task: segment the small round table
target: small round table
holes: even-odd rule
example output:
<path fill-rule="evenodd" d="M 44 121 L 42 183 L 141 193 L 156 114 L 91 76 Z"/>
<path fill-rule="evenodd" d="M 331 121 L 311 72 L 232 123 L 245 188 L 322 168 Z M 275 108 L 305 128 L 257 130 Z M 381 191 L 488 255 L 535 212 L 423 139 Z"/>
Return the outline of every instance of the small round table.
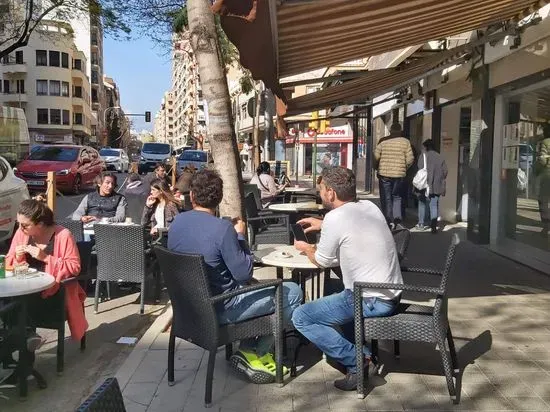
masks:
<path fill-rule="evenodd" d="M 310 261 L 307 256 L 299 251 L 292 245 L 280 245 L 259 250 L 253 253 L 260 258 L 261 263 L 270 266 L 276 267 L 278 279 L 283 279 L 283 268 L 293 269 L 293 274 L 297 275 L 305 296 L 305 285 L 308 278 L 312 278 L 311 287 L 311 293 L 310 298 L 313 299 L 315 295 L 320 299 L 321 295 L 320 278 L 321 271 L 324 271 L 325 281 L 330 275 L 330 268 L 321 269 Z M 315 282 L 317 294 L 315 294 Z"/>
<path fill-rule="evenodd" d="M 310 212 L 312 211 L 319 212 L 324 209 L 323 205 L 312 202 L 302 202 L 298 203 L 293 203 L 273 204 L 269 205 L 268 209 L 281 212 L 294 213 Z"/>
<path fill-rule="evenodd" d="M 309 191 L 313 192 L 313 189 L 301 187 L 286 187 L 284 190 L 285 192 L 294 193 L 306 192 Z"/>
<path fill-rule="evenodd" d="M 20 303 L 19 322 L 19 333 L 20 339 L 18 367 L 20 394 L 22 398 L 26 398 L 28 390 L 27 377 L 32 374 L 35 378 L 40 388 L 44 388 L 48 385 L 45 380 L 30 364 L 30 354 L 27 350 L 26 334 L 27 320 L 27 296 L 46 290 L 55 284 L 55 278 L 50 274 L 43 272 L 36 272 L 25 278 L 17 278 L 13 276 L 13 272 L 6 271 L 6 277 L 0 280 L 0 298 L 11 298 L 18 299 Z"/>

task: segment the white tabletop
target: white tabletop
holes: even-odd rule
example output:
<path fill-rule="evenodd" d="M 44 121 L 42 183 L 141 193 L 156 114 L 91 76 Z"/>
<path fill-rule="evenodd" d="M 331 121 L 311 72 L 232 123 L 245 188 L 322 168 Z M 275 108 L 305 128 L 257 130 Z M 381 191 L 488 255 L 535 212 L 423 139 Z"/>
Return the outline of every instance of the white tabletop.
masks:
<path fill-rule="evenodd" d="M 301 187 L 286 187 L 285 190 L 285 192 L 295 193 L 296 192 L 304 192 L 309 191 L 313 192 L 313 189 Z"/>
<path fill-rule="evenodd" d="M 0 297 L 12 297 L 33 294 L 47 289 L 55 284 L 55 278 L 51 275 L 44 272 L 39 272 L 32 274 L 33 277 L 23 279 L 14 277 L 12 272 L 6 270 L 6 278 L 0 280 Z"/>
<path fill-rule="evenodd" d="M 273 204 L 269 205 L 269 209 L 271 210 L 285 212 L 290 212 L 313 211 L 318 211 L 323 210 L 323 205 L 317 204 L 314 202 L 300 202 L 296 203 Z"/>
<path fill-rule="evenodd" d="M 293 245 L 280 245 L 263 249 L 254 253 L 260 257 L 262 263 L 271 266 L 295 269 L 318 269 L 318 267 L 311 262 L 306 255 L 301 253 Z"/>

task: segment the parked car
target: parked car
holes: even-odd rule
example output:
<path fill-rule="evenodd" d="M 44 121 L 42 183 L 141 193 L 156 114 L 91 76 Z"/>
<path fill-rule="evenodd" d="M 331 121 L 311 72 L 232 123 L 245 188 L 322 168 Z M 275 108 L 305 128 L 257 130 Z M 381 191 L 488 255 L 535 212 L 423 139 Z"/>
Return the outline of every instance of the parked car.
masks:
<path fill-rule="evenodd" d="M 199 170 L 205 168 L 210 163 L 210 159 L 209 152 L 197 150 L 186 150 L 179 156 L 177 164 L 177 169 L 180 174 L 185 167 L 193 167 Z"/>
<path fill-rule="evenodd" d="M 52 171 L 56 171 L 56 183 L 58 190 L 78 194 L 83 187 L 93 187 L 95 177 L 103 171 L 104 167 L 104 163 L 96 150 L 88 146 L 66 145 L 41 145 L 34 148 L 26 159 L 19 163 L 14 171 L 17 176 L 25 180 L 28 186 L 30 191 L 44 191 L 46 188 L 46 182 L 47 172 Z"/>
<path fill-rule="evenodd" d="M 99 151 L 99 154 L 105 163 L 107 170 L 115 170 L 121 173 L 124 172 L 128 172 L 129 168 L 129 157 L 123 149 L 104 148 Z"/>
<path fill-rule="evenodd" d="M 144 143 L 142 147 L 141 152 L 138 169 L 139 174 L 147 173 L 155 169 L 155 168 L 158 163 L 168 163 L 172 155 L 172 145 L 165 143 Z"/>
<path fill-rule="evenodd" d="M 16 221 L 18 207 L 22 201 L 30 197 L 25 181 L 15 176 L 13 171 L 9 163 L 4 157 L 0 157 L 0 242 L 4 242 L 10 240 L 15 230 L 17 219 Z"/>

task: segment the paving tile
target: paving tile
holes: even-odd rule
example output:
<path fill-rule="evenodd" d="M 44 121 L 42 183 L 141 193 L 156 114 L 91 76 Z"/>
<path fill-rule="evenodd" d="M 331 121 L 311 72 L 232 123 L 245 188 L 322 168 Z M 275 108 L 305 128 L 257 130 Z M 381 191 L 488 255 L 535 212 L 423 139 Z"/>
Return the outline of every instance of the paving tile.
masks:
<path fill-rule="evenodd" d="M 497 411 L 515 410 L 512 404 L 504 397 L 499 395 L 498 392 L 484 394 L 486 395 L 472 400 L 476 409 L 483 411 Z"/>
<path fill-rule="evenodd" d="M 203 351 L 199 350 L 180 350 L 175 352 L 174 359 L 174 370 L 180 370 L 185 369 L 198 370 L 201 364 L 203 357 Z M 205 358 L 205 363 L 207 360 Z"/>
<path fill-rule="evenodd" d="M 375 396 L 371 394 L 365 398 L 365 404 L 368 411 L 402 411 L 404 410 L 400 400 L 396 396 L 392 397 L 379 396 Z"/>
<path fill-rule="evenodd" d="M 403 406 L 403 410 L 412 410 L 435 411 L 439 410 L 439 406 L 434 396 L 429 392 L 418 392 L 414 395 L 406 394 L 399 393 L 398 396 Z"/>
<path fill-rule="evenodd" d="M 512 361 L 508 361 L 510 368 L 509 370 L 515 372 L 539 372 L 544 370 L 540 365 L 535 362 L 529 360 L 525 361 L 519 360 L 510 360 Z"/>
<path fill-rule="evenodd" d="M 333 384 L 326 382 L 326 390 L 328 397 L 331 410 L 336 411 L 342 410 L 349 411 L 366 411 L 366 405 L 364 399 L 359 399 L 357 394 L 355 391 L 349 392 L 344 392 L 339 390 L 335 388 Z"/>
<path fill-rule="evenodd" d="M 299 390 L 295 391 L 292 396 L 293 402 L 293 408 L 295 411 L 326 410 L 330 409 L 327 392 L 326 394 L 324 383 L 323 385 L 316 385 L 316 391 L 311 390 L 307 391 L 303 391 Z"/>
<path fill-rule="evenodd" d="M 536 364 L 542 369 L 547 372 L 550 372 L 550 353 L 547 358 L 544 360 L 542 360 L 536 361 Z"/>
<path fill-rule="evenodd" d="M 124 388 L 123 395 L 125 398 L 137 403 L 145 405 L 149 405 L 158 387 L 158 383 L 130 383 Z"/>
<path fill-rule="evenodd" d="M 541 398 L 535 397 L 537 398 L 529 397 L 507 397 L 508 401 L 512 404 L 513 410 L 522 411 L 549 411 L 549 405 L 544 402 Z"/>
<path fill-rule="evenodd" d="M 147 405 L 145 405 L 138 403 L 126 398 L 124 398 L 124 402 L 126 411 L 129 412 L 146 412 L 147 410 Z"/>
<path fill-rule="evenodd" d="M 519 397 L 523 398 L 528 397 L 538 397 L 538 395 L 533 391 L 532 387 L 522 382 L 517 381 L 515 382 L 498 382 L 494 384 L 494 387 L 504 396 L 508 398 L 513 397 Z"/>
<path fill-rule="evenodd" d="M 464 394 L 460 396 L 460 402 L 457 404 L 453 403 L 450 398 L 449 395 L 445 396 L 436 395 L 434 397 L 438 405 L 438 409 L 441 411 L 464 411 L 462 410 L 470 411 L 476 409 L 474 403 L 471 398 L 470 398 Z"/>
<path fill-rule="evenodd" d="M 171 387 L 164 382 L 159 385 L 147 411 L 150 412 L 182 412 L 189 393 L 190 385 L 187 386 L 181 382 Z"/>
<path fill-rule="evenodd" d="M 130 379 L 130 383 L 158 383 L 162 380 L 167 370 L 167 361 L 147 361 L 143 360 Z M 153 351 L 149 353 L 161 352 L 159 351 Z"/>

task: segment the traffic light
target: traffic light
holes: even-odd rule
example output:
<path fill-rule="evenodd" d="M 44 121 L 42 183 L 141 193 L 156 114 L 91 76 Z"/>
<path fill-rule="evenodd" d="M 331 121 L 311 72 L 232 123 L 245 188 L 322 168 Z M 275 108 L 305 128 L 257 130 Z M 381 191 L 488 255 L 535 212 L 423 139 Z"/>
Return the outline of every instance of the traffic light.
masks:
<path fill-rule="evenodd" d="M 146 111 L 145 114 L 145 121 L 147 122 L 151 122 L 151 113 L 150 111 Z"/>

